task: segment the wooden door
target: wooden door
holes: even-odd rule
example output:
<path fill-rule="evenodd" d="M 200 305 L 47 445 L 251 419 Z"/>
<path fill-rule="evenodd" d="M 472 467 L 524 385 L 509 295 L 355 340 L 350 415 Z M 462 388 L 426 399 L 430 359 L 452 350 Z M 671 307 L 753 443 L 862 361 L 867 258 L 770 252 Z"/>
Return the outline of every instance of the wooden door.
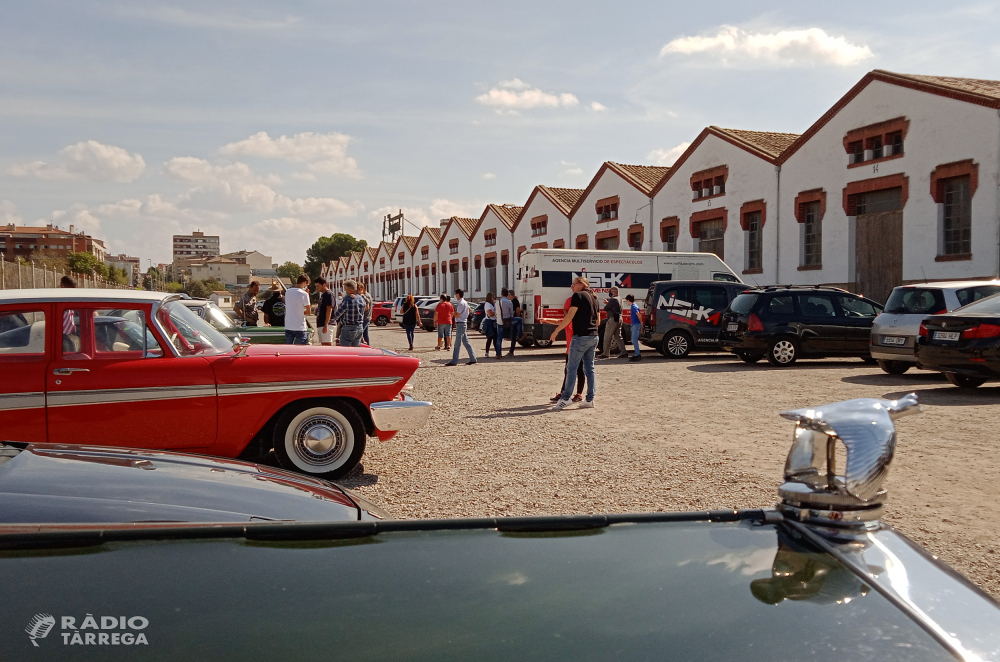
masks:
<path fill-rule="evenodd" d="M 856 288 L 858 293 L 883 305 L 893 288 L 902 284 L 903 218 L 900 189 L 896 188 L 860 195 L 857 204 L 855 239 L 856 251 Z"/>

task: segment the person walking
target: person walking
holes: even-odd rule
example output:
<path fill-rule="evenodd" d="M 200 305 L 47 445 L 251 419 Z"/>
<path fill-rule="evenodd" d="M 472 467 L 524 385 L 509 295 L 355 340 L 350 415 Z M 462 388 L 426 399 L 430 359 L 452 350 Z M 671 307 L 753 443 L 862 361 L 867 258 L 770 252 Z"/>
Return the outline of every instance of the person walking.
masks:
<path fill-rule="evenodd" d="M 406 333 L 409 346 L 409 351 L 413 351 L 414 347 L 413 348 L 415 329 L 418 322 L 418 312 L 413 295 L 407 295 L 402 308 L 402 325 Z"/>
<path fill-rule="evenodd" d="M 582 361 L 578 366 L 576 376 L 576 392 L 572 398 L 572 402 L 581 402 L 583 399 L 583 393 L 585 382 L 585 375 Z M 564 385 L 568 375 L 569 352 L 572 340 L 573 331 L 572 322 L 565 327 L 566 351 L 564 373 Z M 569 310 L 571 306 L 572 297 L 568 297 L 564 304 L 564 312 Z M 557 402 L 562 398 L 561 390 L 549 401 L 553 403 Z"/>
<path fill-rule="evenodd" d="M 497 323 L 496 314 L 495 297 L 493 292 L 487 293 L 484 309 L 484 316 L 481 326 L 481 330 L 486 337 L 485 355 L 488 359 L 491 343 L 494 347 L 494 349 L 498 355 L 499 351 L 496 344 L 497 334 Z"/>
<path fill-rule="evenodd" d="M 619 290 L 616 286 L 609 289 L 610 298 L 605 299 L 604 311 L 607 319 L 604 334 L 603 351 L 597 351 L 596 358 L 611 358 L 611 345 L 615 344 L 619 349 L 621 357 L 626 355 L 626 349 L 621 336 L 621 324 L 622 304 L 618 296 Z"/>
<path fill-rule="evenodd" d="M 366 305 L 362 336 L 365 344 L 371 346 L 369 331 L 374 305 L 373 297 L 368 293 L 367 288 L 364 282 L 358 282 L 358 294 L 365 300 Z"/>
<path fill-rule="evenodd" d="M 552 411 L 561 411 L 570 405 L 574 379 L 579 364 L 583 362 L 587 385 L 587 393 L 585 401 L 580 404 L 580 408 L 593 408 L 596 391 L 596 380 L 594 368 L 594 357 L 598 339 L 598 322 L 599 318 L 598 305 L 586 277 L 579 276 L 573 279 L 570 306 L 563 319 L 552 333 L 550 338 L 553 342 L 561 331 L 571 324 L 574 330 L 569 352 L 565 381 L 561 399 L 552 407 Z"/>
<path fill-rule="evenodd" d="M 319 331 L 319 341 L 322 346 L 332 346 L 334 333 L 332 328 L 331 319 L 335 311 L 335 307 L 333 294 L 328 287 L 327 282 L 324 278 L 320 277 L 314 281 L 319 297 L 316 315 L 316 324 Z"/>
<path fill-rule="evenodd" d="M 642 360 L 639 343 L 639 338 L 642 326 L 639 306 L 635 303 L 635 299 L 634 295 L 630 294 L 625 297 L 630 304 L 631 336 L 634 349 L 634 355 L 628 359 L 631 363 Z"/>
<path fill-rule="evenodd" d="M 498 337 L 496 342 L 497 354 L 497 358 L 501 359 L 503 356 L 502 344 L 504 337 L 508 337 L 510 344 L 510 349 L 507 356 L 513 356 L 514 352 L 514 344 L 516 339 L 513 335 L 513 326 L 514 310 L 513 303 L 510 297 L 510 291 L 506 288 L 501 289 L 501 297 L 497 304 L 498 316 Z"/>
<path fill-rule="evenodd" d="M 340 331 L 340 346 L 360 346 L 363 329 L 365 306 L 365 301 L 357 292 L 357 283 L 353 280 L 346 280 L 343 284 L 345 295 L 335 314 L 334 319 Z"/>
<path fill-rule="evenodd" d="M 440 351 L 442 342 L 444 343 L 444 350 L 450 350 L 452 346 L 451 344 L 452 324 L 455 310 L 453 305 L 450 302 L 450 297 L 446 294 L 441 294 L 439 303 L 435 308 L 434 319 L 438 333 L 438 344 L 437 349 Z"/>
<path fill-rule="evenodd" d="M 461 347 L 464 346 L 470 358 L 466 365 L 472 365 L 477 363 L 477 359 L 467 335 L 467 326 L 470 313 L 470 306 L 464 299 L 464 291 L 461 289 L 455 289 L 455 295 L 454 314 L 453 319 L 454 333 L 453 348 L 454 346 L 452 361 L 446 366 L 456 366 L 460 357 Z"/>
<path fill-rule="evenodd" d="M 285 344 L 304 345 L 308 343 L 306 316 L 310 314 L 310 297 L 307 290 L 310 279 L 303 273 L 297 278 L 296 287 L 288 289 L 285 295 L 286 310 L 285 315 Z"/>

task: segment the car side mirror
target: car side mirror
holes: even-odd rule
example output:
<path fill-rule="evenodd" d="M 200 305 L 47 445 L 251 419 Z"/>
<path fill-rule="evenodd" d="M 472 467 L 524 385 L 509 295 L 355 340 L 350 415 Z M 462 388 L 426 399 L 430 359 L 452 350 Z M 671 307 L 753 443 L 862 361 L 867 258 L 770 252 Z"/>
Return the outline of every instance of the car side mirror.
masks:
<path fill-rule="evenodd" d="M 241 337 L 238 333 L 233 338 L 233 342 L 234 358 L 244 357 L 250 344 L 248 340 Z"/>

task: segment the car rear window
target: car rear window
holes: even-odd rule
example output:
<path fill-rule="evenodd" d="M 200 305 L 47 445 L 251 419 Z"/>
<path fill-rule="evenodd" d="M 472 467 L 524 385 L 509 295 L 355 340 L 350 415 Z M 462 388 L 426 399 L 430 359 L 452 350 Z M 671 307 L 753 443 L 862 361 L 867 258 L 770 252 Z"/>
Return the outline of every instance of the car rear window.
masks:
<path fill-rule="evenodd" d="M 1000 314 L 1000 294 L 985 298 L 963 307 L 958 310 L 964 313 L 991 314 Z"/>
<path fill-rule="evenodd" d="M 738 314 L 746 314 L 750 312 L 760 295 L 749 293 L 745 293 L 737 296 L 730 305 L 730 310 Z"/>
<path fill-rule="evenodd" d="M 781 296 L 775 296 L 771 298 L 766 309 L 768 314 L 773 315 L 794 315 L 794 305 L 792 296 L 788 295 Z"/>
<path fill-rule="evenodd" d="M 942 290 L 934 288 L 901 288 L 894 288 L 887 301 L 883 312 L 893 314 L 935 314 L 947 310 Z"/>
<path fill-rule="evenodd" d="M 960 306 L 965 306 L 981 299 L 991 296 L 1000 292 L 1000 286 L 994 285 L 983 285 L 964 288 L 956 291 L 955 294 L 958 299 Z"/>

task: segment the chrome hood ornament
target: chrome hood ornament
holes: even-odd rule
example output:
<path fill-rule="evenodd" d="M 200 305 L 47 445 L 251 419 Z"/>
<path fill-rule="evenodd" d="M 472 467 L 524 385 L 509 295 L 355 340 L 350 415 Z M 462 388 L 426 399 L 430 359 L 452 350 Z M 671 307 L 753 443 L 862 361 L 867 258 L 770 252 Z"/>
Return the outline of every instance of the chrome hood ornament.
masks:
<path fill-rule="evenodd" d="M 896 433 L 893 421 L 899 417 L 921 411 L 916 394 L 911 393 L 895 401 L 868 398 L 849 400 L 819 407 L 784 412 L 780 416 L 796 422 L 793 444 L 787 458 L 784 473 L 785 481 L 778 490 L 782 501 L 778 506 L 785 515 L 797 520 L 838 527 L 875 524 L 882 514 L 885 491 L 882 487 L 895 451 Z M 841 474 L 836 460 L 838 442 L 842 443 L 847 456 Z"/>

